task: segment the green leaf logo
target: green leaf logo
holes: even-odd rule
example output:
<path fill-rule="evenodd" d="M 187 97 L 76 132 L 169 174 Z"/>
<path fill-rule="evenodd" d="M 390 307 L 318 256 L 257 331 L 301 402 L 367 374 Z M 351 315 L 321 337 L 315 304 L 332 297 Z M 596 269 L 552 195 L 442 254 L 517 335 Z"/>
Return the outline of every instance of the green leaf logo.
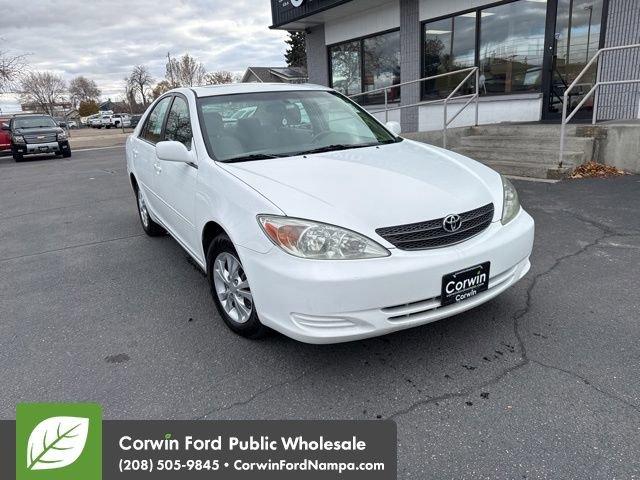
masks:
<path fill-rule="evenodd" d="M 38 424 L 29 436 L 27 454 L 27 470 L 47 470 L 63 468 L 72 464 L 80 457 L 87 441 L 89 426 L 89 418 L 65 417 L 50 417 Z"/>

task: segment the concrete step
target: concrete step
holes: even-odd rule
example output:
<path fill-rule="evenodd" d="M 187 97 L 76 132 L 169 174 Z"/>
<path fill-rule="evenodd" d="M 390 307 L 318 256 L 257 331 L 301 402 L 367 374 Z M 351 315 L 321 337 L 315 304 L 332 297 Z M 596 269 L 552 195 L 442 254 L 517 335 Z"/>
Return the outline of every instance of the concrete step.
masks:
<path fill-rule="evenodd" d="M 548 138 L 524 136 L 494 135 L 471 135 L 460 138 L 460 146 L 479 148 L 508 148 L 515 147 L 522 149 L 543 150 L 553 152 L 557 155 L 559 151 L 559 137 L 553 138 Z M 593 139 L 584 137 L 566 137 L 565 150 L 569 151 L 582 152 L 587 156 L 591 156 L 593 149 Z"/>
<path fill-rule="evenodd" d="M 552 124 L 496 124 L 492 125 L 483 125 L 475 127 L 469 127 L 469 135 L 489 135 L 512 136 L 528 137 L 557 138 L 559 144 L 560 129 L 560 125 Z M 575 125 L 566 125 L 566 137 L 575 136 L 577 127 Z"/>
<path fill-rule="evenodd" d="M 484 164 L 504 175 L 544 179 L 561 179 L 567 177 L 574 168 L 566 166 L 562 168 L 558 168 L 557 164 L 553 166 L 534 163 L 507 161 L 480 161 Z"/>
<path fill-rule="evenodd" d="M 559 151 L 530 148 L 510 148 L 472 147 L 462 146 L 452 149 L 455 151 L 470 158 L 480 161 L 501 161 L 522 162 L 534 164 L 543 165 L 550 167 L 557 166 L 559 157 Z M 575 166 L 583 163 L 583 152 L 577 151 L 566 151 L 564 157 L 564 164 Z"/>

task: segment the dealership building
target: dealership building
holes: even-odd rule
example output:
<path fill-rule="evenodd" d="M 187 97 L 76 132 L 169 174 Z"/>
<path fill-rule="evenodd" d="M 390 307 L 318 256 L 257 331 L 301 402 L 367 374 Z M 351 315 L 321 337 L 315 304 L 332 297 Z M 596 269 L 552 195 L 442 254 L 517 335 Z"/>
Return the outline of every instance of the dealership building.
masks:
<path fill-rule="evenodd" d="M 480 125 L 507 122 L 560 122 L 565 91 L 600 48 L 640 43 L 640 0 L 513 0 L 501 1 L 471 0 L 272 0 L 273 29 L 306 31 L 309 82 L 330 86 L 350 96 L 373 91 L 353 98 L 374 112 L 384 108 L 385 93 L 381 88 L 404 84 L 386 91 L 386 100 L 392 109 L 388 113 L 389 119 L 401 121 L 404 132 L 442 129 L 444 105 L 438 100 L 445 98 L 461 84 L 455 95 L 472 95 L 479 90 L 478 111 Z M 595 107 L 598 121 L 640 118 L 640 83 L 602 86 L 596 105 L 590 98 L 577 113 L 576 120 L 591 120 Z M 605 53 L 599 63 L 601 82 L 640 79 L 640 48 Z M 571 93 L 568 109 L 574 108 L 595 83 L 598 68 L 594 62 Z M 475 109 L 473 104 L 457 117 L 451 126 L 474 125 Z M 422 78 L 435 76 L 432 80 L 405 84 Z"/>

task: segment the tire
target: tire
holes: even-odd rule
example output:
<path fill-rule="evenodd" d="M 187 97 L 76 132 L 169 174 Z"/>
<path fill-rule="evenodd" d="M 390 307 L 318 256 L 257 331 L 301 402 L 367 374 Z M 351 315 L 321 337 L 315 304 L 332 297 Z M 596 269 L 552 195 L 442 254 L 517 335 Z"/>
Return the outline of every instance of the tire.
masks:
<path fill-rule="evenodd" d="M 221 234 L 212 241 L 207 252 L 207 275 L 210 286 L 210 291 L 217 309 L 224 322 L 232 331 L 241 336 L 252 339 L 262 338 L 269 330 L 260 321 L 250 291 L 249 283 L 236 250 L 227 235 Z M 233 262 L 237 262 L 237 274 L 233 275 L 234 266 Z M 244 288 L 237 287 L 246 284 Z M 224 297 L 232 299 L 225 301 Z"/>
<path fill-rule="evenodd" d="M 138 209 L 139 216 L 143 229 L 148 236 L 155 237 L 162 236 L 166 234 L 166 232 L 163 227 L 158 224 L 154 222 L 149 213 L 144 199 L 139 190 L 136 190 L 136 197 Z"/>
<path fill-rule="evenodd" d="M 17 151 L 18 150 L 12 147 L 11 152 L 12 150 L 12 156 L 15 162 L 21 162 L 25 159 L 24 158 L 23 154 Z"/>
<path fill-rule="evenodd" d="M 108 125 L 104 128 L 109 129 L 112 127 L 109 125 Z"/>
<path fill-rule="evenodd" d="M 67 147 L 69 148 L 63 150 L 62 153 L 62 157 L 65 158 L 69 158 L 73 155 L 72 154 L 70 147 Z"/>

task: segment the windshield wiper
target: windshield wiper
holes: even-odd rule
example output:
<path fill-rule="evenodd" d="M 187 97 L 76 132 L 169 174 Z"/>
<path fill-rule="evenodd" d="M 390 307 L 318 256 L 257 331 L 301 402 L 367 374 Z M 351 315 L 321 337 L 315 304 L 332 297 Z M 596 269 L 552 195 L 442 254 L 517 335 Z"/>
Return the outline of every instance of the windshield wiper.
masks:
<path fill-rule="evenodd" d="M 257 154 L 252 154 L 236 157 L 231 158 L 226 160 L 222 160 L 223 163 L 233 163 L 249 161 L 270 159 L 279 158 L 283 155 L 259 153 Z"/>
<path fill-rule="evenodd" d="M 335 144 L 304 151 L 297 152 L 291 155 L 302 155 L 320 153 L 351 149 L 369 147 L 379 145 L 379 143 L 370 143 L 366 144 L 357 144 L 353 145 L 347 144 Z"/>

